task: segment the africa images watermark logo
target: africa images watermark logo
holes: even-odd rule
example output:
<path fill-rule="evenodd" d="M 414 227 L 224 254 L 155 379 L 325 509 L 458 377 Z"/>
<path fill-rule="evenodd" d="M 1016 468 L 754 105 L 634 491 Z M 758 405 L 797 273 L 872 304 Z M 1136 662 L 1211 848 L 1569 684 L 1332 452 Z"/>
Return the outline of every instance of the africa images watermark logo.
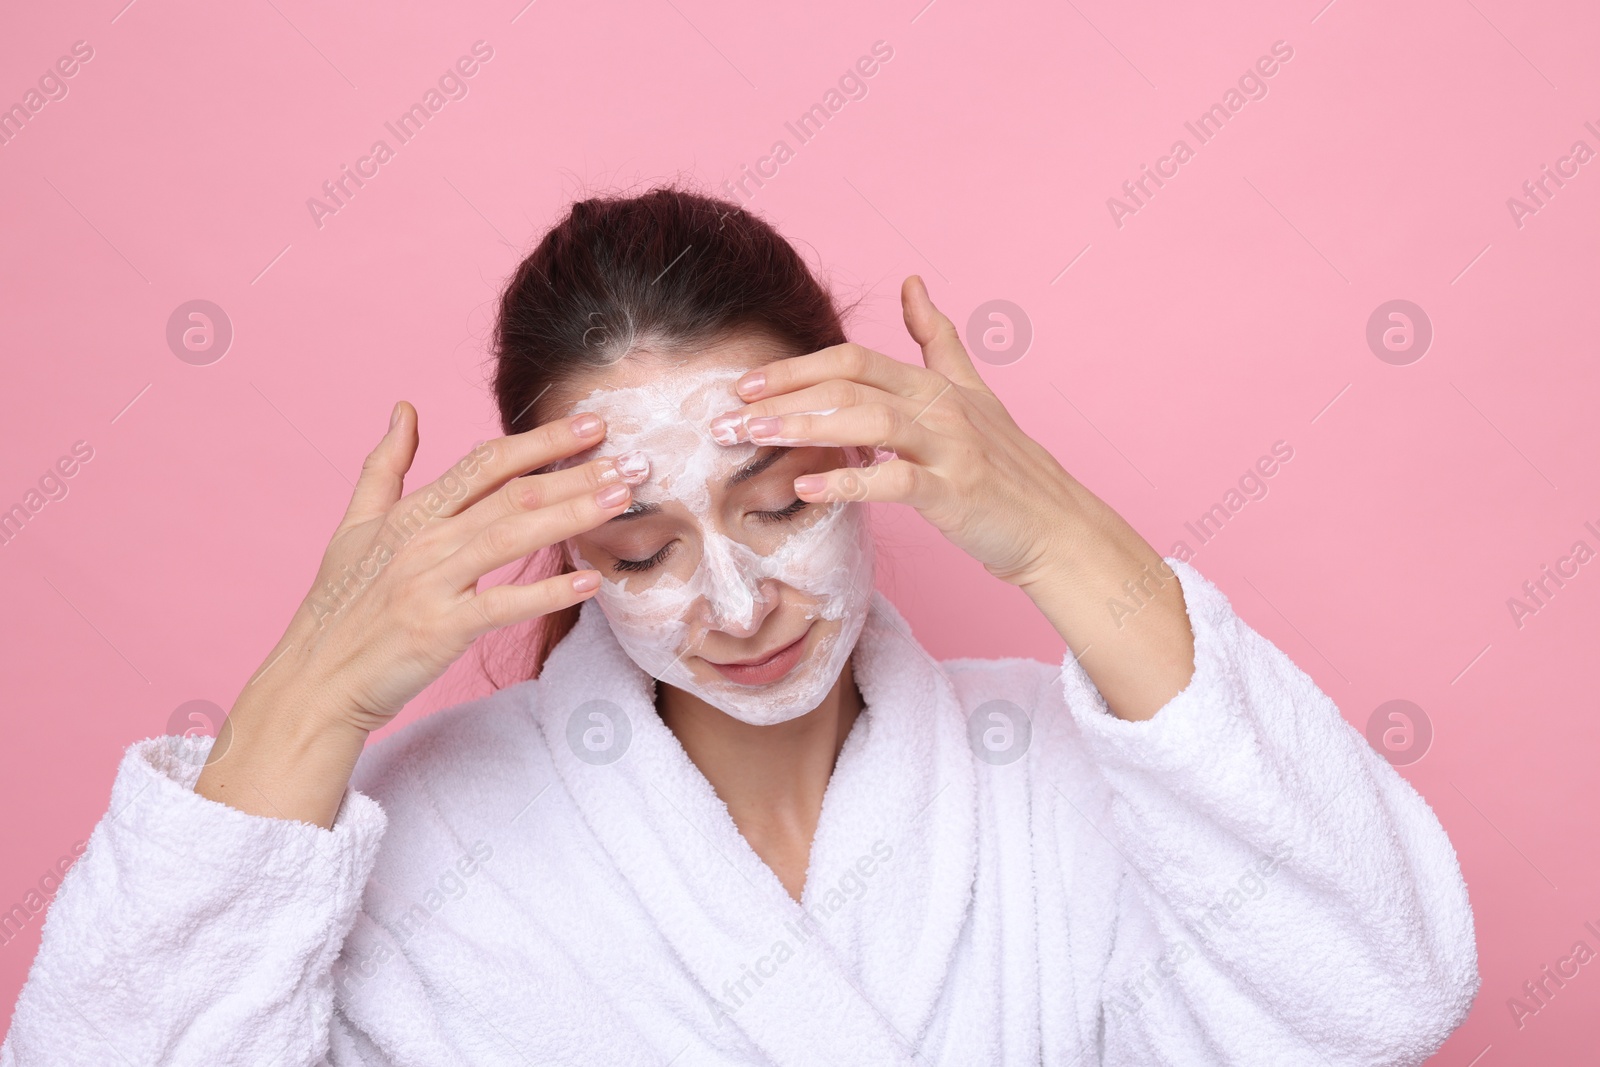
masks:
<path fill-rule="evenodd" d="M 407 512 L 388 521 L 373 544 L 355 565 L 343 565 L 338 574 L 325 580 L 308 600 L 320 628 L 338 615 L 358 597 L 409 542 L 449 505 L 465 498 L 470 491 L 472 478 L 493 453 L 486 442 L 479 442 L 468 455 L 454 465 Z"/>
<path fill-rule="evenodd" d="M 69 480 L 96 455 L 93 447 L 85 440 L 78 440 L 71 445 L 70 454 L 63 454 L 23 493 L 18 501 L 7 506 L 0 504 L 0 546 L 9 545 L 47 504 L 64 500 L 70 491 Z"/>
<path fill-rule="evenodd" d="M 784 129 L 794 140 L 794 146 L 782 137 L 775 139 L 767 154 L 758 158 L 753 169 L 749 164 L 740 164 L 741 174 L 737 179 L 724 179 L 721 185 L 740 206 L 748 204 L 759 190 L 779 175 L 783 166 L 796 158 L 798 151 L 820 135 L 833 118 L 844 110 L 848 103 L 865 99 L 869 91 L 868 80 L 875 76 L 894 56 L 894 49 L 887 41 L 880 39 L 871 46 L 870 55 L 862 55 L 840 75 L 834 86 L 828 88 L 817 101 L 801 112 L 794 120 L 783 122 Z"/>
<path fill-rule="evenodd" d="M 471 890 L 471 880 L 495 854 L 489 842 L 480 839 L 475 841 L 431 882 L 418 899 L 397 916 L 383 924 L 389 938 L 374 943 L 357 958 L 341 958 L 334 966 L 334 979 L 347 996 L 359 985 L 374 978 L 385 964 L 403 952 L 407 943 L 419 932 L 428 926 L 447 904 L 461 900 Z"/>
<path fill-rule="evenodd" d="M 713 1011 L 724 1016 L 730 1016 L 752 999 L 765 983 L 778 975 L 781 969 L 810 943 L 828 922 L 849 906 L 867 895 L 870 880 L 894 855 L 894 848 L 879 837 L 869 850 L 844 868 L 825 889 L 813 896 L 800 921 L 786 921 L 767 952 L 747 964 L 741 964 L 739 977 L 726 980 L 721 989 L 722 999 L 709 997 Z"/>
<path fill-rule="evenodd" d="M 1274 77 L 1294 56 L 1294 50 L 1284 39 L 1272 44 L 1270 55 L 1262 55 L 1211 106 L 1182 125 L 1196 142 L 1192 147 L 1186 138 L 1175 139 L 1167 154 L 1156 159 L 1154 168 L 1141 164 L 1141 176 L 1122 182 L 1122 197 L 1108 197 L 1106 203 L 1111 220 L 1119 231 L 1126 225 L 1126 219 L 1146 207 L 1159 189 L 1179 174 L 1182 166 L 1194 158 L 1198 150 L 1220 134 L 1228 122 L 1250 102 L 1264 99 L 1269 93 L 1268 79 Z"/>
<path fill-rule="evenodd" d="M 1272 853 L 1257 860 L 1207 906 L 1196 921 L 1182 923 L 1187 937 L 1179 940 L 1152 962 L 1147 962 L 1133 975 L 1123 980 L 1117 989 L 1108 991 L 1105 1001 L 1108 1011 L 1125 1016 L 1138 1015 L 1161 990 L 1164 984 L 1173 980 L 1181 967 L 1201 953 L 1196 943 L 1209 945 L 1219 930 L 1225 929 L 1254 902 L 1267 896 L 1271 878 L 1292 855 L 1292 845 L 1282 842 Z"/>
<path fill-rule="evenodd" d="M 366 154 L 357 158 L 354 165 L 341 164 L 339 176 L 322 182 L 322 195 L 307 198 L 306 205 L 312 221 L 319 231 L 324 227 L 326 217 L 336 215 L 350 203 L 367 182 L 377 177 L 382 167 L 395 159 L 399 148 L 411 142 L 449 102 L 463 100 L 471 90 L 469 82 L 494 55 L 494 48 L 482 39 L 471 45 L 471 54 L 461 56 L 415 101 L 392 120 L 384 122 L 384 128 L 394 144 L 381 137 L 373 142 Z"/>
<path fill-rule="evenodd" d="M 36 81 L 36 87 L 27 88 L 18 101 L 0 111 L 0 146 L 7 146 L 42 112 L 49 103 L 64 100 L 70 92 L 69 79 L 73 78 L 95 55 L 93 47 L 85 40 L 77 40 L 71 47 L 70 54 L 60 56 Z"/>

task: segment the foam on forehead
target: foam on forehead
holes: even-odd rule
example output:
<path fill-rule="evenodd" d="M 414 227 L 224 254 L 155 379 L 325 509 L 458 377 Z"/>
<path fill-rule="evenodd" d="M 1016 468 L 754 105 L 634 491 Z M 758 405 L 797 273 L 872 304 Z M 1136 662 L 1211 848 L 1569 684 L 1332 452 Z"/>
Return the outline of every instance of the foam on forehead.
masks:
<path fill-rule="evenodd" d="M 650 478 L 634 490 L 635 499 L 653 504 L 672 498 L 700 515 L 710 507 L 710 482 L 722 479 L 751 460 L 758 448 L 753 444 L 720 445 L 710 437 L 709 422 L 714 416 L 744 405 L 733 383 L 747 371 L 736 367 L 674 367 L 642 385 L 614 388 L 598 388 L 571 407 L 569 414 L 592 410 L 606 421 L 606 436 L 599 445 L 556 466 L 565 466 L 636 449 L 644 452 L 650 463 Z"/>

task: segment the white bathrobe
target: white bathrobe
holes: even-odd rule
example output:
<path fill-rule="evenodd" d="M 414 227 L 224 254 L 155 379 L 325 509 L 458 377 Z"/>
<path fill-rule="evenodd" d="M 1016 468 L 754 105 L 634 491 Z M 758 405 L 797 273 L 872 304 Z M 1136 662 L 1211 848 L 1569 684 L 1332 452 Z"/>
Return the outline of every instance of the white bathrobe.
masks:
<path fill-rule="evenodd" d="M 791 900 L 653 708 L 653 681 L 624 655 L 592 600 L 538 678 L 428 717 L 366 751 L 332 829 L 246 814 L 191 792 L 210 739 L 154 738 L 130 745 L 88 849 L 62 882 L 0 1057 L 3 1067 L 142 1064 L 270 1067 L 505 1064 L 806 1065 L 1361 1065 L 1421 1063 L 1466 1016 L 1479 984 L 1472 916 L 1455 852 L 1431 809 L 1282 652 L 1248 627 L 1209 580 L 1174 558 L 1196 637 L 1195 676 L 1151 721 L 1117 720 L 1071 655 L 1059 667 L 1025 659 L 933 661 L 883 594 L 876 594 L 853 661 L 864 704 L 828 783 L 801 904 Z"/>

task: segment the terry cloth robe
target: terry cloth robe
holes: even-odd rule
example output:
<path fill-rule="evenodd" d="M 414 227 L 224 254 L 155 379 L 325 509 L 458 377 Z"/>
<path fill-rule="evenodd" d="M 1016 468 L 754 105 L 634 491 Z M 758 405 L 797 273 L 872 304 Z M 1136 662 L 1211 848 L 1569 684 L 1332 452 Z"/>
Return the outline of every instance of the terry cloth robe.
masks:
<path fill-rule="evenodd" d="M 625 656 L 592 599 L 539 678 L 430 716 L 370 747 L 331 829 L 244 813 L 191 792 L 211 739 L 159 737 L 130 745 L 115 779 L 109 810 L 58 891 L 2 1051 L 3 1067 L 62 1065 L 693 1065 L 1359 1065 L 1420 1064 L 1465 1017 L 1479 985 L 1472 914 L 1454 850 L 1431 809 L 1287 657 L 1243 622 L 1212 583 L 1173 558 L 1196 637 L 1195 675 L 1150 721 L 1118 720 L 1071 655 L 1059 667 L 1025 659 L 934 661 L 882 593 L 875 593 L 853 662 L 865 709 L 849 733 L 826 791 L 801 903 L 791 900 L 653 708 L 654 683 Z"/>

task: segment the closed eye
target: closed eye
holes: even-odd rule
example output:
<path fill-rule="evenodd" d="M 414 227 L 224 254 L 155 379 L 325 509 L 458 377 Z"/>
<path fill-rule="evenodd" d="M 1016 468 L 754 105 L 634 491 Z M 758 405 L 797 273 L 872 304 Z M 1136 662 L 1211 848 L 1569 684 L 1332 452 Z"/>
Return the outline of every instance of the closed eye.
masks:
<path fill-rule="evenodd" d="M 614 564 L 615 569 L 619 571 L 634 572 L 646 571 L 652 569 L 664 560 L 675 542 L 669 542 L 649 558 L 641 560 L 615 559 Z"/>
<path fill-rule="evenodd" d="M 809 502 L 797 498 L 794 502 L 781 509 L 773 511 L 757 511 L 752 513 L 759 521 L 769 523 L 786 521 L 807 507 Z"/>
<path fill-rule="evenodd" d="M 668 543 L 650 557 L 641 560 L 615 559 L 613 565 L 616 570 L 626 572 L 638 572 L 647 571 L 659 565 L 667 557 L 676 541 Z M 767 523 L 776 523 L 789 521 L 797 514 L 809 506 L 809 502 L 798 499 L 781 509 L 768 511 L 757 511 L 749 513 L 760 522 Z"/>

